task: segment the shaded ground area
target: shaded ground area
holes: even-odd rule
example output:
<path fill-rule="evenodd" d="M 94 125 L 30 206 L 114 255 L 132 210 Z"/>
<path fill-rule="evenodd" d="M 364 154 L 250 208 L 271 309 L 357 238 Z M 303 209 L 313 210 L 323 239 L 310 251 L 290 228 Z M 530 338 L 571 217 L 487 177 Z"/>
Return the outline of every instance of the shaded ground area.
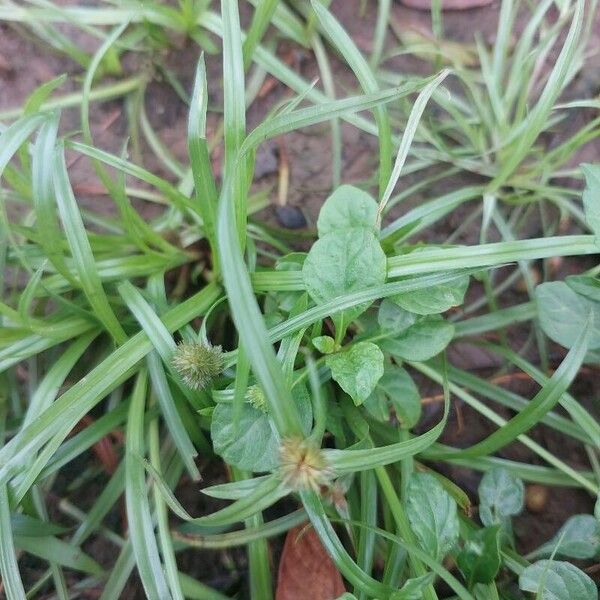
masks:
<path fill-rule="evenodd" d="M 257 155 L 255 189 L 267 189 L 274 204 L 283 161 L 289 168 L 288 204 L 300 209 L 310 226 L 315 221 L 319 208 L 331 187 L 331 145 L 327 124 L 265 143 Z M 145 107 L 149 120 L 164 145 L 180 163 L 186 164 L 187 106 L 161 73 L 159 64 L 170 70 L 188 93 L 191 88 L 199 48 L 181 39 L 173 39 L 171 48 L 156 55 L 156 65 L 143 64 L 138 56 L 126 59 L 125 70 L 132 74 L 146 68 L 154 72 L 146 94 Z M 20 29 L 1 24 L 0 29 L 0 112 L 19 105 L 37 86 L 65 72 L 70 77 L 60 89 L 62 94 L 80 87 L 81 67 L 51 52 Z M 593 503 L 584 492 L 552 488 L 540 512 L 525 512 L 514 524 L 520 549 L 526 552 L 549 538 L 571 513 L 589 512 Z M 205 583 L 229 593 L 237 591 L 244 597 L 245 552 L 239 551 L 185 551 L 181 556 L 180 567 Z M 445 38 L 470 44 L 476 32 L 486 44 L 493 44 L 499 8 L 496 3 L 488 7 L 444 15 Z M 371 179 L 375 169 L 376 143 L 374 138 L 343 124 L 343 181 L 356 182 Z M 121 99 L 95 105 L 91 117 L 95 143 L 103 149 L 118 153 L 130 131 L 127 119 L 127 106 Z M 362 51 L 370 52 L 376 18 L 376 2 L 333 0 L 332 9 Z M 114 207 L 104 194 L 88 161 L 71 157 L 69 173 L 79 202 L 114 215 Z M 493 430 L 476 412 L 455 403 L 444 441 L 459 447 L 476 442 Z M 600 20 L 597 21 L 588 67 L 572 88 L 573 95 L 596 96 L 600 87 Z M 532 434 L 538 442 L 575 467 L 587 467 L 587 458 L 581 454 L 581 447 L 569 444 L 543 425 Z M 255 126 L 275 104 L 293 94 L 268 76 L 258 99 L 248 111 L 248 128 Z M 480 349 L 457 344 L 451 357 L 455 365 L 485 373 L 497 366 Z M 319 71 L 309 52 L 286 43 L 278 43 L 278 54 L 310 81 Z M 399 31 L 430 32 L 431 25 L 428 14 L 394 4 L 392 17 Z M 196 516 L 215 509 L 215 502 L 198 493 L 198 485 L 183 480 L 176 494 L 189 511 Z M 597 412 L 600 396 L 597 385 L 598 373 L 592 366 L 582 374 L 575 388 L 587 407 Z M 132 158 L 163 177 L 172 177 L 141 135 L 138 147 L 131 147 Z M 208 57 L 210 105 L 218 106 L 222 95 L 219 57 Z M 58 481 L 56 487 L 83 511 L 89 507 L 100 490 L 69 490 L 67 481 Z M 386 68 L 397 73 L 422 73 L 426 67 L 422 61 L 407 56 L 393 58 L 385 63 Z M 460 209 L 442 224 L 427 232 L 423 239 L 442 241 L 465 218 Z M 115 549 L 102 539 L 93 539 L 84 548 L 107 567 L 114 561 Z M 446 472 L 475 499 L 479 475 L 456 468 Z M 355 78 L 336 61 L 333 68 L 339 96 L 356 89 Z M 226 474 L 218 463 L 205 464 L 203 485 L 226 481 Z M 513 445 L 501 455 L 529 463 L 535 462 L 534 455 L 520 445 Z M 506 385 L 526 397 L 532 397 L 537 389 L 531 382 L 514 379 Z M 80 128 L 77 111 L 66 109 L 61 126 L 66 133 Z M 572 163 L 597 160 L 600 153 L 599 145 L 590 145 Z M 556 277 L 581 270 L 585 262 L 564 260 Z M 439 403 L 431 402 L 422 427 L 427 428 L 439 418 Z M 408 200 L 403 210 L 448 189 L 433 189 Z M 137 207 L 149 219 L 161 210 L 160 206 L 138 200 Z M 121 597 L 130 599 L 144 597 L 136 582 L 132 580 Z M 106 522 L 123 534 L 120 514 L 113 514 Z M 219 115 L 212 112 L 209 124 L 209 137 L 217 132 Z M 259 218 L 277 223 L 273 207 L 262 212 Z M 94 465 L 73 464 L 73 476 Z M 214 152 L 214 168 L 218 173 L 221 156 L 219 149 Z M 551 357 L 558 364 L 563 352 L 556 346 Z M 90 40 L 78 33 L 78 42 L 90 45 Z M 460 242 L 474 242 L 467 230 Z M 437 389 L 422 389 L 423 395 L 436 395 Z M 515 292 L 511 300 L 524 300 L 526 295 Z M 455 187 L 465 185 L 464 179 L 458 179 Z M 525 24 L 519 21 L 514 36 Z M 55 506 L 56 519 L 64 518 Z M 32 573 L 39 566 L 31 564 Z M 482 293 L 476 288 L 470 293 Z"/>

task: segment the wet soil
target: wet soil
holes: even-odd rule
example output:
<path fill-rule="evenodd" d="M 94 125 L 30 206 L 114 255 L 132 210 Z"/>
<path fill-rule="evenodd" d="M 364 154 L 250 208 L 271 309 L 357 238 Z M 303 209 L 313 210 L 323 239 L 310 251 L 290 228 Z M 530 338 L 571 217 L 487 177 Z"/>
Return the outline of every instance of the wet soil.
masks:
<path fill-rule="evenodd" d="M 272 205 L 256 217 L 276 225 L 282 218 L 276 214 L 277 187 L 282 159 L 289 165 L 289 190 L 286 202 L 302 212 L 309 226 L 315 223 L 319 208 L 331 187 L 331 146 L 328 126 L 297 132 L 263 144 L 257 155 L 254 188 L 270 190 Z M 138 56 L 127 56 L 123 62 L 127 74 L 150 68 L 154 71 L 144 101 L 149 120 L 164 145 L 181 164 L 186 164 L 187 106 L 155 65 L 159 64 L 174 74 L 184 90 L 190 92 L 199 49 L 188 41 L 173 36 L 168 47 L 155 53 L 153 67 Z M 0 111 L 19 106 L 26 97 L 41 84 L 65 72 L 70 76 L 59 92 L 64 93 L 78 89 L 82 75 L 81 66 L 49 50 L 21 28 L 0 24 Z M 525 552 L 551 537 L 570 514 L 591 511 L 592 501 L 585 493 L 567 488 L 550 489 L 542 512 L 526 512 L 514 522 L 518 548 Z M 244 551 L 189 551 L 179 554 L 179 567 L 207 584 L 226 593 L 246 597 L 246 557 Z M 476 32 L 485 43 L 493 44 L 499 8 L 496 1 L 489 6 L 444 14 L 445 38 L 460 42 L 472 42 Z M 376 144 L 374 138 L 343 123 L 343 182 L 372 181 L 376 166 Z M 117 154 L 130 134 L 126 103 L 122 99 L 94 105 L 91 118 L 95 144 Z M 353 0 L 333 0 L 332 9 L 362 51 L 371 51 L 377 3 Z M 116 214 L 114 206 L 104 194 L 88 161 L 70 156 L 70 175 L 79 202 L 107 214 Z M 494 429 L 470 408 L 455 402 L 444 441 L 457 446 L 467 446 L 485 437 Z M 590 468 L 580 446 L 571 443 L 542 425 L 531 434 L 535 440 L 575 467 Z M 281 84 L 267 77 L 261 95 L 248 110 L 248 128 L 252 128 L 279 102 L 293 95 Z M 600 88 L 600 24 L 598 20 L 586 72 L 574 83 L 573 94 L 593 96 Z M 491 374 L 497 366 L 493 358 L 472 345 L 460 344 L 453 349 L 452 363 L 480 374 Z M 277 42 L 271 33 L 269 42 L 276 45 L 278 54 L 310 81 L 319 74 L 314 60 L 306 50 Z M 193 515 L 215 511 L 219 504 L 198 493 L 199 485 L 183 479 L 176 495 Z M 401 30 L 431 31 L 429 14 L 394 3 L 393 16 Z M 597 371 L 591 370 L 579 377 L 573 393 L 598 415 L 600 396 Z M 68 493 L 66 481 L 56 483 L 74 504 L 86 510 L 96 498 L 107 477 L 100 475 L 94 485 Z M 139 147 L 131 148 L 132 158 L 160 176 L 173 178 L 140 135 Z M 101 538 L 92 538 L 83 548 L 107 568 L 115 559 L 117 549 Z M 222 95 L 219 56 L 207 56 L 211 106 L 219 106 Z M 461 223 L 469 209 L 460 210 L 421 237 L 429 241 L 441 241 Z M 479 475 L 463 469 L 446 467 L 446 472 L 475 499 Z M 423 73 L 427 68 L 422 62 L 408 56 L 387 61 L 386 67 L 395 73 Z M 339 95 L 356 88 L 352 75 L 333 58 L 334 76 Z M 217 460 L 207 462 L 203 470 L 203 486 L 227 480 L 227 474 Z M 432 188 L 408 200 L 403 210 L 452 187 L 460 187 L 469 182 L 460 176 L 440 189 Z M 500 455 L 533 464 L 538 459 L 521 444 L 514 444 Z M 61 126 L 63 132 L 75 132 L 80 126 L 76 109 L 64 110 Z M 74 479 L 84 468 L 98 468 L 91 453 L 88 459 L 63 470 L 63 478 Z M 528 398 L 538 390 L 533 383 L 515 379 L 507 386 Z M 121 597 L 129 599 L 144 598 L 138 580 L 133 575 Z M 600 147 L 591 143 L 572 161 L 595 161 L 600 155 Z M 122 515 L 118 511 L 106 517 L 106 525 L 123 535 Z M 138 201 L 135 206 L 149 219 L 161 210 L 156 205 Z M 24 574 L 39 577 L 42 565 L 33 560 L 24 565 Z M 64 32 L 77 37 L 77 41 L 93 49 L 95 41 L 66 27 Z M 563 275 L 583 269 L 581 261 L 563 261 Z M 219 115 L 212 112 L 208 124 L 209 139 L 218 129 Z M 440 407 L 431 406 L 424 427 L 438 420 Z M 213 156 L 215 172 L 220 173 L 221 151 L 218 147 Z M 474 229 L 457 241 L 464 243 L 477 242 Z M 281 542 L 273 541 L 272 552 L 275 566 Z M 59 523 L 66 519 L 55 506 L 50 512 Z M 553 358 L 560 360 L 562 350 L 553 347 Z M 421 390 L 424 395 L 436 394 L 434 388 Z M 525 301 L 516 292 L 509 301 Z M 524 26 L 518 22 L 514 35 Z M 417 179 L 408 177 L 406 186 Z M 476 287 L 471 294 L 482 293 Z M 71 573 L 74 582 L 79 575 Z"/>

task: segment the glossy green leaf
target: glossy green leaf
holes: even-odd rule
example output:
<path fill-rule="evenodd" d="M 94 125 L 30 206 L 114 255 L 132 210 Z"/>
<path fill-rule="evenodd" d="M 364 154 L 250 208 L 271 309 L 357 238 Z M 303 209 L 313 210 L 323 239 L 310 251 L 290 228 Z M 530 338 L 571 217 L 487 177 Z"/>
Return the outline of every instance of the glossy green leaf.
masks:
<path fill-rule="evenodd" d="M 395 357 L 405 360 L 424 361 L 434 357 L 447 347 L 454 335 L 455 325 L 440 318 L 431 317 L 414 324 L 397 337 L 384 339 L 380 344 L 381 348 Z"/>
<path fill-rule="evenodd" d="M 599 278 L 586 275 L 574 275 L 566 278 L 565 281 L 570 288 L 578 294 L 585 297 L 590 300 L 597 302 L 600 302 L 600 280 Z"/>
<path fill-rule="evenodd" d="M 320 210 L 317 225 L 318 233 L 321 238 L 330 233 L 337 231 L 356 228 L 364 228 L 376 233 L 377 203 L 369 194 L 360 189 L 350 185 L 342 185 L 333 192 L 326 200 Z"/>
<path fill-rule="evenodd" d="M 591 578 L 582 571 L 570 563 L 566 562 L 546 560 L 541 560 L 523 570 L 519 577 L 519 586 L 522 590 L 536 594 L 539 600 L 572 600 L 577 599 L 598 600 L 598 588 Z"/>
<path fill-rule="evenodd" d="M 313 345 L 317 350 L 323 354 L 331 354 L 335 349 L 335 341 L 332 337 L 324 335 L 326 336 L 317 336 L 311 340 Z"/>
<path fill-rule="evenodd" d="M 444 312 L 451 308 L 462 304 L 469 284 L 469 277 L 465 276 L 461 278 L 449 283 L 433 287 L 429 289 L 410 292 L 393 296 L 391 300 L 403 309 L 417 314 L 424 315 L 436 314 Z"/>
<path fill-rule="evenodd" d="M 500 524 L 507 518 L 517 515 L 523 510 L 524 502 L 524 487 L 522 481 L 512 475 L 505 468 L 493 468 L 485 473 L 480 483 L 478 490 L 480 501 L 479 511 L 480 517 L 484 525 L 489 526 Z"/>
<path fill-rule="evenodd" d="M 280 437 L 270 416 L 267 412 L 256 408 L 245 402 L 240 408 L 238 414 L 233 404 L 224 402 L 216 404 L 211 423 L 211 434 L 215 452 L 221 456 L 230 464 L 244 470 L 255 472 L 262 472 L 274 470 L 278 464 L 279 457 Z M 303 385 L 298 385 L 291 391 L 300 417 L 303 434 L 308 435 L 312 424 L 312 405 L 306 389 Z"/>
<path fill-rule="evenodd" d="M 536 298 L 540 323 L 546 335 L 556 342 L 568 348 L 572 346 L 581 332 L 586 326 L 590 312 L 593 316 L 593 321 L 589 338 L 589 349 L 600 348 L 600 303 L 591 300 L 577 293 L 564 282 L 548 282 L 536 287 Z"/>
<path fill-rule="evenodd" d="M 459 534 L 459 523 L 456 503 L 434 476 L 426 473 L 412 473 L 408 488 L 408 497 L 406 511 L 412 529 L 422 549 L 437 560 L 442 560 L 454 547 L 458 540 Z"/>
<path fill-rule="evenodd" d="M 384 372 L 384 356 L 378 346 L 370 342 L 359 342 L 352 345 L 346 350 L 326 356 L 326 365 L 330 368 L 332 377 L 353 400 L 356 405 L 362 404 L 371 394 Z"/>
<path fill-rule="evenodd" d="M 568 519 L 552 539 L 533 552 L 534 557 L 556 555 L 576 559 L 590 559 L 600 554 L 600 524 L 593 515 L 574 515 Z"/>
<path fill-rule="evenodd" d="M 459 568 L 465 577 L 470 587 L 477 583 L 491 583 L 495 578 L 501 566 L 500 543 L 500 526 L 492 526 L 475 531 L 470 534 L 456 560 Z"/>
<path fill-rule="evenodd" d="M 384 284 L 386 277 L 386 258 L 377 239 L 373 233 L 363 228 L 336 230 L 323 237 L 313 245 L 304 263 L 302 273 L 306 289 L 313 300 L 319 305 L 345 294 Z M 340 320 L 346 325 L 357 317 L 368 308 L 371 302 L 366 302 L 344 311 L 343 316 L 336 313 L 336 329 Z M 342 331 L 346 328 L 342 325 Z"/>
<path fill-rule="evenodd" d="M 388 422 L 391 408 L 401 427 L 407 429 L 414 427 L 420 419 L 422 410 L 419 390 L 410 375 L 404 368 L 393 365 L 386 365 L 383 375 L 377 384 L 375 391 L 367 400 L 364 405 L 371 414 L 382 421 Z"/>
<path fill-rule="evenodd" d="M 398 334 L 406 330 L 416 322 L 417 318 L 414 312 L 410 312 L 402 308 L 391 299 L 387 298 L 381 301 L 378 312 L 378 323 L 383 332 L 388 333 L 393 333 Z"/>

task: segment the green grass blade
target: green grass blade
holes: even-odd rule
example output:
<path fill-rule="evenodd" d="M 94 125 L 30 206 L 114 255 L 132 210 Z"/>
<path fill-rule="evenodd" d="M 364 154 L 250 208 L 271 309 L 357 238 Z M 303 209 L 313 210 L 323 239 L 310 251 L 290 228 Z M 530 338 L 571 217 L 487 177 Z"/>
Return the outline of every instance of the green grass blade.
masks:
<path fill-rule="evenodd" d="M 147 362 L 154 393 L 158 400 L 163 417 L 184 464 L 188 472 L 193 479 L 197 481 L 201 479 L 200 474 L 194 460 L 198 453 L 194 447 L 185 428 L 175 405 L 175 402 L 171 393 L 163 366 L 157 353 L 153 352 L 147 356 Z"/>
<path fill-rule="evenodd" d="M 234 193 L 230 199 L 234 206 L 234 214 L 241 248 L 245 247 L 247 209 L 246 163 L 239 153 L 246 131 L 245 100 L 242 92 L 245 88 L 244 73 L 244 61 L 242 51 L 242 38 L 238 10 L 238 3 L 233 0 L 221 0 L 221 8 L 223 27 L 223 84 L 224 152 L 223 178 L 232 181 Z"/>
<path fill-rule="evenodd" d="M 248 272 L 244 264 L 239 241 L 235 227 L 235 219 L 231 195 L 234 188 L 230 180 L 225 180 L 219 207 L 218 228 L 219 255 L 223 271 L 223 277 L 234 322 L 240 337 L 241 345 L 245 348 L 257 378 L 265 394 L 269 409 L 280 435 L 291 435 L 300 433 L 299 417 L 289 389 L 286 384 L 281 367 L 277 361 L 273 349 L 268 340 L 267 329 L 254 296 Z"/>
<path fill-rule="evenodd" d="M 345 450 L 329 449 L 323 450 L 323 454 L 329 464 L 337 474 L 356 472 L 398 462 L 408 457 L 413 456 L 427 449 L 439 438 L 445 427 L 449 409 L 449 401 L 445 401 L 443 419 L 428 432 L 410 439 L 385 446 L 362 449 L 354 449 Z"/>
<path fill-rule="evenodd" d="M 53 159 L 55 196 L 61 219 L 82 288 L 96 316 L 117 343 L 122 344 L 127 337 L 112 309 L 104 291 L 100 278 L 97 272 L 94 258 L 88 237 L 68 178 L 63 147 L 59 144 L 54 151 Z"/>
<path fill-rule="evenodd" d="M 192 526 L 185 526 L 185 532 L 173 531 L 174 537 L 188 546 L 207 549 L 217 549 L 228 548 L 245 545 L 255 540 L 278 536 L 307 521 L 307 517 L 303 508 L 293 512 L 258 526 L 237 531 L 223 533 L 194 535 Z"/>
<path fill-rule="evenodd" d="M 522 240 L 484 244 L 475 246 L 425 250 L 421 252 L 388 258 L 388 277 L 395 277 L 421 273 L 428 273 L 460 268 L 471 268 L 496 266 L 521 260 L 532 260 L 557 256 L 572 256 L 592 254 L 598 254 L 598 248 L 594 241 L 593 236 L 579 235 L 572 235 Z"/>
<path fill-rule="evenodd" d="M 365 93 L 376 93 L 379 89 L 375 76 L 370 67 L 348 34 L 328 10 L 317 0 L 311 0 L 311 5 L 321 24 L 322 32 L 331 42 L 353 71 Z M 384 107 L 378 107 L 373 110 L 378 128 L 379 150 L 379 192 L 382 196 L 390 178 L 392 161 L 392 146 L 391 129 L 389 117 Z"/>
<path fill-rule="evenodd" d="M 541 96 L 527 117 L 527 125 L 508 154 L 499 171 L 490 184 L 488 191 L 493 193 L 501 187 L 523 160 L 545 125 L 554 103 L 557 99 L 567 78 L 576 49 L 583 23 L 585 5 L 584 0 L 577 0 L 573 17 L 570 28 L 559 56 L 556 61 Z"/>
<path fill-rule="evenodd" d="M 28 426 L 24 428 L 0 450 L 0 482 L 5 481 L 18 468 L 23 457 L 38 450 L 54 437 L 64 439 L 72 429 L 73 423 L 77 422 L 103 398 L 134 373 L 136 365 L 154 348 L 144 331 L 131 338 L 57 399 L 47 410 Z M 202 290 L 164 315 L 163 322 L 169 331 L 175 331 L 206 312 L 220 296 L 220 288 L 214 283 L 208 285 Z"/>
<path fill-rule="evenodd" d="M 251 63 L 254 51 L 259 44 L 270 23 L 280 0 L 263 0 L 257 3 L 250 26 L 243 44 L 243 59 L 244 69 L 247 70 Z"/>
<path fill-rule="evenodd" d="M 83 552 L 81 548 L 63 541 L 53 536 L 40 536 L 36 537 L 26 536 L 20 536 L 15 538 L 15 546 L 24 551 L 46 561 L 53 562 L 68 568 L 76 570 L 93 575 L 101 575 L 103 571 L 100 565 L 88 555 Z"/>
<path fill-rule="evenodd" d="M 213 258 L 217 258 L 216 243 L 216 212 L 218 196 L 213 174 L 206 134 L 206 126 L 208 95 L 205 63 L 203 54 L 199 59 L 196 71 L 188 121 L 188 151 L 194 180 L 195 198 L 195 203 L 202 218 L 204 232 L 211 246 Z"/>
<path fill-rule="evenodd" d="M 159 545 L 165 568 L 165 575 L 173 600 L 184 600 L 184 598 L 178 574 L 177 565 L 173 543 L 170 531 L 167 508 L 160 493 L 156 488 L 153 488 L 153 495 L 157 524 Z M 149 451 L 150 459 L 154 468 L 160 473 L 162 472 L 160 452 L 160 436 L 157 418 L 150 423 L 149 438 Z"/>
<path fill-rule="evenodd" d="M 302 491 L 301 496 L 302 502 L 313 526 L 327 552 L 331 557 L 344 577 L 355 587 L 374 597 L 388 597 L 391 590 L 368 575 L 353 561 L 335 532 L 324 510 L 319 496 L 314 491 Z"/>
<path fill-rule="evenodd" d="M 380 200 L 377 215 L 378 223 L 380 223 L 383 213 L 396 185 L 405 162 L 418 127 L 419 122 L 425 109 L 427 103 L 437 88 L 450 73 L 450 70 L 444 70 L 432 81 L 425 86 L 418 96 L 414 104 L 408 119 L 406 126 L 398 151 L 394 165 L 382 196 Z"/>
<path fill-rule="evenodd" d="M 481 442 L 458 452 L 462 457 L 479 456 L 492 453 L 507 445 L 519 436 L 535 426 L 541 418 L 555 406 L 566 391 L 568 387 L 577 374 L 586 354 L 590 331 L 587 327 L 581 334 L 559 367 L 550 380 L 523 409 L 504 426 Z"/>
<path fill-rule="evenodd" d="M 165 578 L 159 554 L 147 492 L 144 468 L 135 456 L 144 456 L 144 418 L 147 390 L 147 374 L 143 369 L 138 375 L 133 392 L 127 421 L 125 462 L 126 466 L 125 480 L 126 503 L 129 526 L 130 537 L 138 571 L 147 597 L 151 600 L 168 600 L 171 596 Z"/>
<path fill-rule="evenodd" d="M 42 125 L 33 148 L 32 173 L 32 197 L 36 215 L 36 221 L 41 243 L 47 257 L 58 272 L 72 285 L 76 285 L 76 281 L 67 266 L 61 249 L 62 245 L 62 233 L 59 228 L 53 189 L 53 154 L 58 128 L 58 115 L 54 115 Z"/>
<path fill-rule="evenodd" d="M 7 600 L 24 600 L 26 596 L 19 572 L 11 526 L 10 517 L 10 510 L 8 494 L 6 485 L 0 485 L 0 572 Z"/>

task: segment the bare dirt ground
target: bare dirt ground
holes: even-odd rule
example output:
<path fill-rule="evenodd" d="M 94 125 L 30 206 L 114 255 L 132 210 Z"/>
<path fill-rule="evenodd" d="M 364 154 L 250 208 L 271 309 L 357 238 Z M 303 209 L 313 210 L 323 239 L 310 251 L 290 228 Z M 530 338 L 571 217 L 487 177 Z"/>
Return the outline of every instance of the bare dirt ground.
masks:
<path fill-rule="evenodd" d="M 309 224 L 314 223 L 320 206 L 330 190 L 331 172 L 329 129 L 325 126 L 287 135 L 284 141 L 275 140 L 263 145 L 257 157 L 255 185 L 258 189 L 272 187 L 274 203 L 281 156 L 286 155 L 290 170 L 288 203 L 302 211 Z M 28 95 L 41 84 L 66 72 L 70 78 L 59 91 L 66 93 L 78 88 L 83 73 L 77 64 L 50 51 L 21 29 L 0 24 L 0 111 L 19 106 Z M 569 515 L 591 510 L 591 499 L 582 492 L 556 488 L 549 490 L 548 499 L 541 512 L 526 512 L 516 521 L 515 530 L 520 550 L 527 551 L 551 537 Z M 149 86 L 146 99 L 148 117 L 163 142 L 178 160 L 186 164 L 186 129 L 187 107 L 168 83 L 157 74 Z M 180 567 L 215 588 L 245 597 L 245 553 L 241 551 L 225 552 L 187 551 L 181 555 Z M 444 25 L 446 39 L 471 43 L 476 32 L 486 44 L 493 44 L 499 8 L 497 1 L 490 6 L 445 14 Z M 344 124 L 343 129 L 343 178 L 345 182 L 364 181 L 375 171 L 376 140 Z M 91 116 L 95 143 L 106 150 L 119 152 L 128 131 L 126 108 L 122 99 L 95 105 Z M 376 16 L 376 2 L 366 2 L 366 11 L 361 15 L 359 0 L 333 0 L 332 9 L 360 48 L 370 52 Z M 444 441 L 458 446 L 466 446 L 478 440 L 492 430 L 478 415 L 466 407 L 456 404 Z M 85 159 L 71 159 L 70 176 L 79 201 L 111 214 L 114 208 L 97 184 L 91 168 Z M 187 90 L 191 89 L 199 48 L 181 40 L 173 40 L 173 47 L 160 57 Z M 600 21 L 599 17 L 586 71 L 573 86 L 572 94 L 596 95 L 600 89 Z M 574 466 L 588 467 L 580 448 L 565 443 L 564 439 L 542 426 L 532 435 L 537 441 Z M 274 81 L 248 111 L 249 128 L 257 124 L 274 104 L 292 93 Z M 277 51 L 309 80 L 319 73 L 314 60 L 305 50 L 281 43 Z M 400 28 L 429 31 L 431 26 L 429 14 L 394 3 L 393 16 Z M 199 494 L 195 484 L 182 482 L 177 494 L 192 514 L 199 515 L 215 508 L 214 502 Z M 475 368 L 481 375 L 495 366 L 486 355 L 469 347 L 461 347 L 454 352 L 453 361 L 461 366 Z M 218 56 L 208 58 L 211 103 L 218 105 L 222 92 Z M 92 540 L 85 549 L 107 567 L 114 561 L 115 549 L 102 540 Z M 474 499 L 479 476 L 461 469 L 445 469 Z M 423 62 L 404 56 L 387 62 L 386 67 L 399 73 L 423 72 Z M 578 397 L 597 404 L 600 391 L 594 384 L 597 373 L 577 381 Z M 147 168 L 166 178 L 170 176 L 142 139 L 140 159 Z M 356 87 L 351 75 L 336 61 L 334 71 L 339 95 Z M 440 240 L 457 226 L 461 219 L 459 213 L 427 234 L 427 238 Z M 539 460 L 521 445 L 513 445 L 501 455 L 530 463 Z M 224 480 L 225 474 L 219 464 L 206 465 L 204 485 Z M 65 132 L 78 130 L 79 126 L 76 110 L 65 110 L 61 126 Z M 98 494 L 88 488 L 87 493 L 75 492 L 70 500 L 85 510 Z M 530 382 L 515 380 L 508 388 L 530 398 L 538 389 Z M 573 162 L 599 160 L 600 146 L 591 144 Z M 144 597 L 136 581 L 132 580 L 121 597 L 129 599 Z M 431 415 L 423 424 L 424 429 L 437 419 L 438 407 L 433 403 L 428 411 Z M 134 58 L 124 62 L 130 73 L 144 67 Z M 410 204 L 415 204 L 441 191 L 433 189 L 412 199 Z M 137 205 L 151 217 L 157 209 L 153 204 Z M 267 209 L 260 217 L 276 222 L 274 209 Z M 119 515 L 111 515 L 107 523 L 119 530 Z M 217 127 L 217 118 L 209 120 L 209 136 Z M 219 170 L 220 154 L 217 149 L 214 158 L 215 170 Z M 24 566 L 35 572 L 40 566 L 34 562 Z M 457 187 L 465 183 L 463 179 L 455 181 Z M 438 391 L 422 389 L 424 395 Z M 524 25 L 520 21 L 514 34 Z M 277 564 L 276 550 L 272 559 Z M 69 495 L 64 486 L 61 493 Z"/>

